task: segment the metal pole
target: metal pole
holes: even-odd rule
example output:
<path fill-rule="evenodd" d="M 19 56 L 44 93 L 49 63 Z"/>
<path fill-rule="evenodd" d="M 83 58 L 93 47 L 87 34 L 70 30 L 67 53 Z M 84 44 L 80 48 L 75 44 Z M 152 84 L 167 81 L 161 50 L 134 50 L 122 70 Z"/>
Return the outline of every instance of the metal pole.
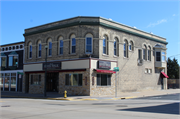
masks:
<path fill-rule="evenodd" d="M 117 72 L 116 70 L 115 79 L 115 84 L 116 82 L 115 87 L 115 96 L 117 99 Z"/>
<path fill-rule="evenodd" d="M 46 86 L 47 74 L 47 49 L 46 47 L 46 51 L 45 64 L 45 74 L 44 87 L 44 97 L 46 97 Z"/>

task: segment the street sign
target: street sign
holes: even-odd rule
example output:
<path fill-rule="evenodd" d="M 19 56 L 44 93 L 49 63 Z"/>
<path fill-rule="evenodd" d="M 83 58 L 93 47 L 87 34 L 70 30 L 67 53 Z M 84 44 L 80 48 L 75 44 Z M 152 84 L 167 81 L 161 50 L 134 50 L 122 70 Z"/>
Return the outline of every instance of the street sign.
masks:
<path fill-rule="evenodd" d="M 114 67 L 114 70 L 112 71 L 119 71 L 119 67 Z"/>

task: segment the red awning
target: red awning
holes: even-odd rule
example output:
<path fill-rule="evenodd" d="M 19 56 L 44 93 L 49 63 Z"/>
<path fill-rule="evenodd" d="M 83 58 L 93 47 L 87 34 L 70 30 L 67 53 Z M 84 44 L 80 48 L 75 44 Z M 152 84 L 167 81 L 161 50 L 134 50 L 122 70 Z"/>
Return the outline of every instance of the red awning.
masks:
<path fill-rule="evenodd" d="M 103 70 L 95 69 L 97 72 L 102 73 L 117 73 L 115 71 L 109 70 Z"/>
<path fill-rule="evenodd" d="M 164 78 L 170 78 L 163 72 L 161 72 L 161 77 Z"/>

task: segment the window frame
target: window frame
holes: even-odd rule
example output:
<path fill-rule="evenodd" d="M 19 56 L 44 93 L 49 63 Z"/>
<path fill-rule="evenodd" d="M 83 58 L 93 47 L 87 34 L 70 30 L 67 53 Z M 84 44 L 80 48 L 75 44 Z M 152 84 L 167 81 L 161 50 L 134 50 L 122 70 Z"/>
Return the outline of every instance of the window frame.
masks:
<path fill-rule="evenodd" d="M 147 47 L 148 46 L 144 45 L 143 52 L 143 60 L 147 60 Z"/>
<path fill-rule="evenodd" d="M 114 41 L 114 56 L 117 56 L 117 38 L 115 38 Z"/>
<path fill-rule="evenodd" d="M 42 44 L 40 43 L 38 43 L 38 58 L 41 58 L 42 54 Z"/>
<path fill-rule="evenodd" d="M 30 43 L 29 48 L 29 59 L 32 59 L 32 45 Z"/>
<path fill-rule="evenodd" d="M 147 54 L 148 52 L 147 57 L 148 57 L 147 60 L 150 61 L 151 61 L 151 47 L 149 45 L 148 49 Z"/>
<path fill-rule="evenodd" d="M 8 55 L 9 60 L 8 65 L 9 67 L 18 67 L 19 61 L 19 55 L 18 54 L 16 55 Z M 16 66 L 13 64 L 14 62 L 14 57 L 17 57 L 17 65 Z M 10 66 L 10 62 L 9 64 L 10 60 L 10 57 L 13 57 L 12 61 L 12 66 Z"/>
<path fill-rule="evenodd" d="M 32 74 L 31 74 L 30 77 L 31 85 L 37 85 L 41 85 L 41 77 L 42 79 L 41 74 Z M 37 76 L 38 75 L 38 82 L 39 83 L 35 84 L 33 80 L 32 82 L 33 79 L 32 78 L 33 76 Z"/>
<path fill-rule="evenodd" d="M 65 74 L 65 86 L 74 86 L 72 87 L 77 86 L 79 86 L 77 87 L 82 86 L 83 86 L 83 74 L 81 73 L 67 73 L 69 74 Z M 74 80 L 72 78 L 71 80 L 69 76 L 71 75 L 73 77 L 72 75 L 77 75 L 77 85 L 73 85 L 72 83 Z M 80 74 L 81 76 L 82 79 L 81 79 L 80 78 Z M 80 79 L 81 81 L 81 85 L 80 83 Z M 68 76 L 68 77 L 67 78 L 67 76 Z M 72 82 L 71 81 L 72 79 Z"/>
<path fill-rule="evenodd" d="M 142 49 L 138 49 L 138 59 L 141 60 L 142 60 Z"/>
<path fill-rule="evenodd" d="M 7 68 L 7 56 L 0 56 L 0 65 L 2 68 L 2 59 L 1 58 L 5 57 L 6 58 L 5 61 L 5 68 Z"/>
<path fill-rule="evenodd" d="M 76 38 L 72 38 L 71 39 L 71 54 L 75 54 L 76 52 Z M 75 44 L 73 44 L 73 39 L 75 40 Z M 74 48 L 75 51 L 73 53 L 73 46 Z"/>
<path fill-rule="evenodd" d="M 48 56 L 52 56 L 52 41 L 48 41 Z M 50 46 L 51 44 L 51 48 Z"/>
<path fill-rule="evenodd" d="M 166 54 L 165 51 L 161 51 L 161 60 L 162 62 L 166 62 Z M 164 58 L 165 60 L 163 60 L 163 56 Z M 163 55 L 163 53 L 164 53 L 164 54 Z"/>
<path fill-rule="evenodd" d="M 161 62 L 161 57 L 161 51 L 156 51 L 156 55 L 155 53 L 156 57 L 156 61 L 155 59 L 156 62 Z M 158 56 L 159 57 L 160 59 L 160 60 L 157 61 L 157 58 Z M 157 52 L 158 54 L 159 52 L 159 56 L 158 55 L 157 57 Z"/>
<path fill-rule="evenodd" d="M 108 41 L 108 37 L 109 36 L 105 35 L 103 37 L 103 55 L 108 55 L 109 54 L 108 49 L 109 49 L 108 44 L 109 46 Z M 105 47 L 104 44 L 104 40 L 105 42 Z M 105 51 L 105 52 L 104 53 L 104 51 Z"/>
<path fill-rule="evenodd" d="M 129 50 L 128 46 L 128 42 L 125 38 L 123 46 L 123 51 L 124 55 L 123 53 L 124 58 L 128 58 L 128 48 Z"/>
<path fill-rule="evenodd" d="M 105 87 L 109 86 L 110 87 L 111 86 L 111 77 L 112 77 L 112 74 L 98 74 L 96 75 L 97 80 L 96 80 L 96 84 L 99 87 L 105 86 Z M 106 80 L 107 80 L 107 85 L 102 85 L 102 75 L 106 75 L 107 78 Z M 100 79 L 98 79 L 98 75 L 100 75 Z M 100 82 L 101 84 L 97 83 Z M 108 81 L 108 80 L 110 80 Z M 110 78 L 110 79 L 109 79 Z M 109 84 L 108 84 L 109 83 Z"/>
<path fill-rule="evenodd" d="M 59 55 L 63 55 L 63 53 L 64 41 L 63 40 L 59 40 Z M 61 44 L 62 42 L 62 46 Z M 61 51 L 62 51 L 62 52 L 61 53 Z"/>
<path fill-rule="evenodd" d="M 93 54 L 93 38 L 89 36 L 86 36 L 85 41 L 85 53 L 88 54 Z M 91 48 L 91 52 L 87 52 L 87 46 L 90 46 Z M 87 44 L 87 39 L 90 38 L 91 40 L 91 44 Z"/>

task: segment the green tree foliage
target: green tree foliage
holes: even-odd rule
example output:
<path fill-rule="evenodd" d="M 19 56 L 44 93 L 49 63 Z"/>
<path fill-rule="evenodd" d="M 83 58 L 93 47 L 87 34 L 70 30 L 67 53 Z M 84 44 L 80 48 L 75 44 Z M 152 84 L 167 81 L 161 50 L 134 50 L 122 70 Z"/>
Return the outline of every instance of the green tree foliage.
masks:
<path fill-rule="evenodd" d="M 167 75 L 168 75 L 170 79 L 179 79 L 179 65 L 177 61 L 178 60 L 174 58 L 172 61 L 170 58 L 168 58 L 167 63 Z"/>

